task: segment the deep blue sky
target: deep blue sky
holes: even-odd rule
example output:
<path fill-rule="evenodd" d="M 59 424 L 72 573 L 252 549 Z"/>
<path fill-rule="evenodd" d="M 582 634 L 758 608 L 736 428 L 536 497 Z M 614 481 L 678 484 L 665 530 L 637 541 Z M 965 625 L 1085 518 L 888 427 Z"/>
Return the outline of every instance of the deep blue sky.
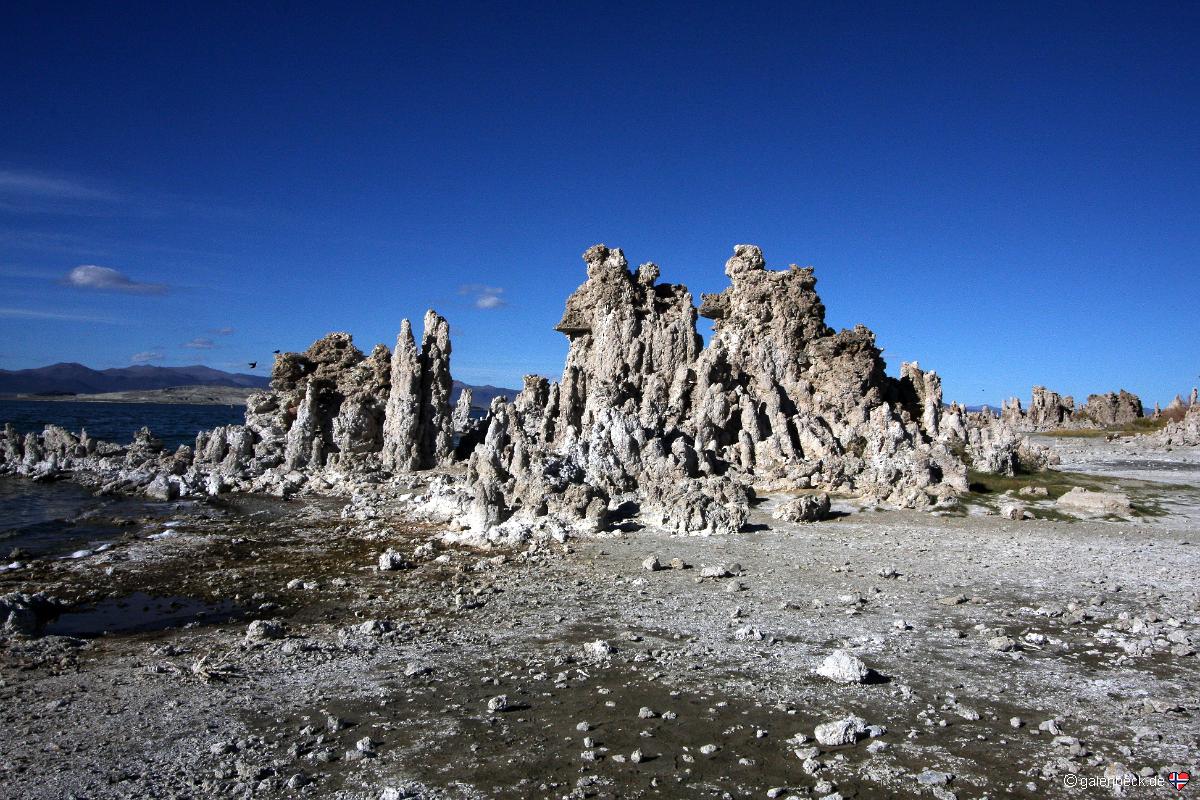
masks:
<path fill-rule="evenodd" d="M 1200 292 L 1200 5 L 1194 4 L 808 4 L 756 5 L 731 11 L 696 4 L 656 7 L 611 3 L 522 9 L 507 5 L 307 4 L 9 4 L 0 40 L 0 368 L 21 368 L 70 359 L 96 366 L 203 363 L 224 368 L 270 362 L 271 349 L 300 349 L 328 330 L 349 330 L 363 349 L 394 339 L 400 320 L 434 306 L 452 322 L 456 378 L 517 386 L 523 372 L 559 373 L 566 342 L 551 329 L 584 273 L 579 254 L 596 241 L 623 247 L 632 265 L 651 259 L 695 294 L 724 288 L 722 267 L 736 242 L 758 243 L 774 267 L 814 265 L 832 326 L 872 326 L 892 372 L 911 358 L 943 374 L 948 399 L 991 403 L 1039 382 L 1075 395 L 1124 387 L 1161 402 L 1197 382 L 1196 305 Z"/>

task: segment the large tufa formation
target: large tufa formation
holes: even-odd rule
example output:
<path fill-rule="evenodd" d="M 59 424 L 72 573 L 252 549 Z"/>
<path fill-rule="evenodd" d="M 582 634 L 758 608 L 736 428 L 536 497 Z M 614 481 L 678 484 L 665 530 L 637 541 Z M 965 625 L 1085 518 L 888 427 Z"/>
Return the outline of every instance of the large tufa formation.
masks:
<path fill-rule="evenodd" d="M 529 525 L 600 527 L 636 515 L 644 522 L 687 533 L 733 533 L 745 523 L 755 488 L 814 494 L 831 491 L 918 509 L 947 502 L 967 488 L 964 455 L 979 469 L 1008 473 L 1044 463 L 1046 457 L 1017 432 L 1026 422 L 1018 404 L 1006 408 L 1007 420 L 944 405 L 939 375 L 905 362 L 899 380 L 889 377 L 871 331 L 861 325 L 841 332 L 828 328 L 811 267 L 769 271 L 757 246 L 738 245 L 724 268 L 731 285 L 696 304 L 685 286 L 659 283 L 659 268 L 651 262 L 631 271 L 621 251 L 597 245 L 584 254 L 588 278 L 569 298 L 558 328 L 570 342 L 560 381 L 530 375 L 514 401 L 494 400 L 484 420 L 472 420 L 468 391 L 452 413 L 449 326 L 430 310 L 419 347 L 408 321 L 403 321 L 394 352 L 380 344 L 366 357 L 345 333 L 328 334 L 304 352 L 279 355 L 273 368 L 271 389 L 248 398 L 245 423 L 198 434 L 196 445 L 170 453 L 146 430 L 127 449 L 106 445 L 56 429 L 23 437 L 10 429 L 0 436 L 0 470 L 50 476 L 76 465 L 95 469 L 113 490 L 139 488 L 165 499 L 234 489 L 289 494 L 307 485 L 319 491 L 469 459 L 462 484 L 441 477 L 426 499 L 440 516 L 460 514 L 473 535 L 520 537 Z M 1043 390 L 1034 392 L 1039 424 L 1051 424 L 1071 402 Z M 707 348 L 697 332 L 698 316 L 713 320 L 713 336 Z"/>
<path fill-rule="evenodd" d="M 1028 415 L 1028 423 L 1035 430 L 1051 430 L 1058 429 L 1069 423 L 1074 413 L 1074 399 L 1069 396 L 1064 397 L 1042 386 L 1034 386 L 1032 392 L 1032 398 Z"/>
<path fill-rule="evenodd" d="M 315 342 L 306 352 L 277 355 L 270 391 L 254 394 L 247 401 L 246 425 L 220 427 L 197 437 L 196 470 L 207 475 L 207 492 L 215 493 L 229 487 L 287 492 L 303 481 L 306 474 L 327 467 L 345 472 L 383 468 L 397 473 L 441 465 L 451 458 L 452 440 L 449 326 L 444 318 L 430 310 L 425 317 L 421 349 L 417 349 L 408 320 L 403 321 L 394 354 L 381 343 L 367 357 L 356 348 L 349 333 L 332 333 Z"/>
<path fill-rule="evenodd" d="M 1192 403 L 1182 417 L 1171 421 L 1162 429 L 1147 437 L 1150 443 L 1156 446 L 1167 447 L 1195 446 L 1200 445 L 1200 404 Z"/>
<path fill-rule="evenodd" d="M 1069 425 L 1075 412 L 1074 397 L 1061 395 L 1042 386 L 1034 386 L 1028 411 L 1024 410 L 1019 397 L 1013 397 L 1001 404 L 1000 420 L 1015 431 L 1045 431 L 1058 429 Z"/>
<path fill-rule="evenodd" d="M 1102 427 L 1129 425 L 1144 415 L 1142 402 L 1138 396 L 1121 389 L 1118 393 L 1094 394 L 1089 396 L 1087 402 L 1080 411 L 1081 416 Z"/>
<path fill-rule="evenodd" d="M 1032 398 L 1028 411 L 1023 409 L 1019 398 L 1014 397 L 1003 403 L 1000 418 L 1002 422 L 1014 431 L 1033 432 L 1043 432 L 1061 429 L 1097 428 L 1129 425 L 1143 415 L 1142 403 L 1137 396 L 1122 389 L 1119 393 L 1095 394 L 1089 396 L 1087 403 L 1078 409 L 1070 396 L 1062 396 L 1042 386 L 1033 386 Z"/>
<path fill-rule="evenodd" d="M 1185 406 L 1182 396 L 1177 395 L 1164 411 L 1158 411 L 1156 406 L 1155 419 L 1166 419 L 1166 426 L 1141 440 L 1148 441 L 1152 446 L 1171 447 L 1200 445 L 1200 399 L 1197 388 L 1193 388 Z"/>
<path fill-rule="evenodd" d="M 472 497 L 468 522 L 477 527 L 494 525 L 513 515 L 536 516 L 557 512 L 599 524 L 609 500 L 632 499 L 646 520 L 680 531 L 713 533 L 735 531 L 745 522 L 752 485 L 841 490 L 904 506 L 924 507 L 966 489 L 965 466 L 937 439 L 941 400 L 940 381 L 912 365 L 903 382 L 887 377 L 872 333 L 863 326 L 837 333 L 827 326 L 811 269 L 767 270 L 759 248 L 740 244 L 725 268 L 732 285 L 720 294 L 704 296 L 698 313 L 715 321 L 712 342 L 705 348 L 696 330 L 697 312 L 686 286 L 658 283 L 659 267 L 649 262 L 631 273 L 622 251 L 597 245 L 583 254 L 589 279 L 570 297 L 558 328 L 571 342 L 560 382 L 531 377 L 514 403 L 495 402 L 486 439 L 472 456 L 467 477 Z"/>

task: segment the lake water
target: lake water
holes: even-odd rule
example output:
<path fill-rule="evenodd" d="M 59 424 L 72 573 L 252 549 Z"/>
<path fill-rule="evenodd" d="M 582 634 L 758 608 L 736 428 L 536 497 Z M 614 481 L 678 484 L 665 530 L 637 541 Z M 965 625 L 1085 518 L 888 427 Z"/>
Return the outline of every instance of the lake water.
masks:
<path fill-rule="evenodd" d="M 8 400 L 0 399 L 0 425 L 10 422 L 22 433 L 42 431 L 47 424 L 57 424 L 76 434 L 84 427 L 93 438 L 128 444 L 139 427 L 146 426 L 172 450 L 180 444 L 194 445 L 197 432 L 222 425 L 243 423 L 245 409 L 241 406 L 144 403 L 118 403 Z"/>
<path fill-rule="evenodd" d="M 167 519 L 174 513 L 172 504 L 151 502 L 144 498 L 115 496 L 97 497 L 87 488 L 71 482 L 35 483 L 23 478 L 6 476 L 0 478 L 0 571 L 11 561 L 35 557 L 62 555 L 75 551 L 90 549 L 119 537 L 128 529 L 121 519 Z"/>
<path fill-rule="evenodd" d="M 27 557 L 60 555 L 109 541 L 121 535 L 125 529 L 112 523 L 111 516 L 168 517 L 171 505 L 150 503 L 143 498 L 96 498 L 88 489 L 68 481 L 43 484 L 20 478 L 0 478 L 0 560 L 3 569 L 14 550 Z M 94 437 L 128 445 L 137 429 L 146 425 L 170 448 L 194 443 L 197 432 L 221 425 L 242 423 L 245 408 L 237 406 L 138 403 L 52 402 L 0 400 L 0 426 L 9 421 L 22 433 L 42 431 L 47 424 L 56 424 L 76 433 L 83 427 Z"/>

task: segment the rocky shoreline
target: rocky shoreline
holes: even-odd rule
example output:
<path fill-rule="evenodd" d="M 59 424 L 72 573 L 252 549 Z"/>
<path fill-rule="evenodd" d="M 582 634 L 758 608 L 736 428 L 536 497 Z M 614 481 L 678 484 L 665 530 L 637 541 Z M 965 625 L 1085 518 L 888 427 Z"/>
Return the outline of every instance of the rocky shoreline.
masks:
<path fill-rule="evenodd" d="M 603 797 L 790 796 L 1072 797 L 1067 776 L 1164 775 L 1196 766 L 1195 694 L 1200 613 L 1194 535 L 1200 492 L 1159 493 L 1191 498 L 1192 512 L 1151 518 L 1012 521 L 996 513 L 936 516 L 908 510 L 859 510 L 816 524 L 779 521 L 772 513 L 785 497 L 771 497 L 750 511 L 752 530 L 733 537 L 688 537 L 652 527 L 506 546 L 465 547 L 395 508 L 386 494 L 335 508 L 323 499 L 210 501 L 179 509 L 175 524 L 141 523 L 116 547 L 78 559 L 52 560 L 0 575 L 3 592 L 42 592 L 41 614 L 68 615 L 136 592 L 237 607 L 227 621 L 136 633 L 72 636 L 9 632 L 2 645 L 4 717 L 11 736 L 0 747 L 0 786 L 21 797 Z M 1161 785 L 1147 796 L 1173 796 Z"/>

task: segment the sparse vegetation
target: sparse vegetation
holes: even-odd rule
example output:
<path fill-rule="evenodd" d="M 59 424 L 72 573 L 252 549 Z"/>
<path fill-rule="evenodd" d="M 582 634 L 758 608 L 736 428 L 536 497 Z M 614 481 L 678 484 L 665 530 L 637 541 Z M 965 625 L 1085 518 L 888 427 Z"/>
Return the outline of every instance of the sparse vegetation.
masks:
<path fill-rule="evenodd" d="M 1102 429 L 1058 429 L 1060 430 L 1049 431 L 1046 435 L 1063 438 L 1098 438 L 1106 435 L 1110 432 Z"/>
<path fill-rule="evenodd" d="M 1135 515 L 1146 517 L 1161 517 L 1166 516 L 1170 513 L 1157 502 L 1147 500 L 1131 502 L 1131 509 Z"/>
<path fill-rule="evenodd" d="M 1101 428 L 1074 428 L 1049 431 L 1046 435 L 1061 438 L 1100 438 L 1111 434 L 1126 435 L 1134 435 L 1153 432 L 1164 428 L 1170 420 L 1165 411 L 1159 418 L 1141 417 L 1126 425 Z"/>
<path fill-rule="evenodd" d="M 970 486 L 970 494 L 980 496 L 1001 495 L 1010 490 L 1016 492 L 1025 487 L 1045 487 L 1048 499 L 1056 499 L 1077 486 L 1095 490 L 1103 490 L 1105 486 L 1091 477 L 1083 474 L 1051 470 L 1007 476 L 978 472 L 974 470 L 968 470 L 968 478 Z"/>
<path fill-rule="evenodd" d="M 1188 412 L 1188 406 L 1182 405 L 1183 406 L 1169 407 L 1161 409 L 1159 418 L 1160 428 L 1171 422 L 1181 422 Z"/>

